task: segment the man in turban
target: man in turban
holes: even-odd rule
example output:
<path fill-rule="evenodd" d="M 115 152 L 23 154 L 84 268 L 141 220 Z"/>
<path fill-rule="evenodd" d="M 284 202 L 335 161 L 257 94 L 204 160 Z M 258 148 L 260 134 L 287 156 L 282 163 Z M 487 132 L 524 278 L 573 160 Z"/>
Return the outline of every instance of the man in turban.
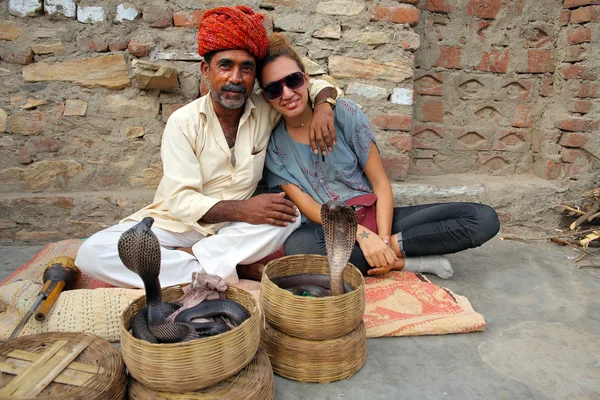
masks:
<path fill-rule="evenodd" d="M 154 218 L 153 230 L 161 244 L 161 285 L 166 286 L 191 281 L 193 272 L 203 271 L 221 276 L 227 283 L 238 283 L 236 266 L 252 265 L 280 250 L 285 240 L 300 224 L 299 213 L 294 204 L 283 197 L 283 193 L 252 196 L 262 175 L 269 135 L 280 117 L 261 95 L 253 93 L 258 61 L 265 55 L 269 42 L 263 23 L 264 16 L 245 6 L 219 7 L 205 12 L 198 33 L 198 52 L 202 56 L 201 73 L 208 85 L 210 93 L 175 111 L 167 122 L 162 139 L 161 154 L 163 165 L 163 176 L 152 204 L 126 218 L 118 224 L 95 234 L 82 244 L 75 263 L 86 274 L 116 286 L 129 287 L 143 287 L 141 279 L 123 265 L 118 255 L 117 244 L 122 233 L 146 217 Z M 335 89 L 325 81 L 311 80 L 311 97 L 316 107 L 311 127 L 323 151 L 331 145 L 331 138 L 324 142 L 322 132 L 333 131 L 333 114 L 329 99 L 336 96 Z M 318 150 L 313 140 L 313 150 Z"/>

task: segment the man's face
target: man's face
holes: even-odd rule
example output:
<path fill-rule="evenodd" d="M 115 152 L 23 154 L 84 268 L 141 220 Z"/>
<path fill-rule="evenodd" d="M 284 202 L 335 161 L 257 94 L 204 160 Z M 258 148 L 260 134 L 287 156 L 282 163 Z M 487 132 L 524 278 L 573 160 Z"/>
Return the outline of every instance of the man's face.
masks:
<path fill-rule="evenodd" d="M 204 61 L 201 64 L 201 69 L 202 75 L 208 85 L 211 95 L 216 102 L 227 109 L 237 109 L 243 107 L 246 100 L 250 95 L 254 86 L 256 74 L 256 62 L 254 56 L 244 50 L 224 50 L 214 54 L 209 64 Z"/>

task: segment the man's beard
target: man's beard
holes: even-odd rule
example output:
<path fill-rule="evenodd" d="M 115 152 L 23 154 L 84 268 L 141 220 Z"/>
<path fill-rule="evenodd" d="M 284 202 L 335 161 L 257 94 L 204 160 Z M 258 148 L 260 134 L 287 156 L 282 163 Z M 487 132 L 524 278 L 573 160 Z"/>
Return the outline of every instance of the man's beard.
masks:
<path fill-rule="evenodd" d="M 238 109 L 244 106 L 245 102 L 247 98 L 246 89 L 243 85 L 239 84 L 227 84 L 222 87 L 220 92 L 217 92 L 212 86 L 210 82 L 207 82 L 209 90 L 214 100 L 219 104 L 224 107 L 228 109 Z M 243 97 L 241 100 L 227 99 L 223 96 L 225 92 L 243 93 Z"/>

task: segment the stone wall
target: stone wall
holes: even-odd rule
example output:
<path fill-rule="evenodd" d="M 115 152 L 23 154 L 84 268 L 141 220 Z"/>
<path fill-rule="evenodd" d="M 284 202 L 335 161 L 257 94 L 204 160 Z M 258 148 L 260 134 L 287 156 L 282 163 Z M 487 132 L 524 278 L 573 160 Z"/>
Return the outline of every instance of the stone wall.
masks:
<path fill-rule="evenodd" d="M 422 36 L 422 46 L 416 51 L 415 112 L 412 132 L 414 144 L 411 154 L 411 174 L 426 175 L 469 172 L 481 174 L 507 175 L 532 173 L 545 179 L 576 180 L 593 180 L 598 174 L 598 160 L 583 152 L 580 146 L 600 156 L 600 84 L 598 80 L 600 72 L 600 0 L 425 0 L 421 2 L 422 16 L 416 31 Z"/>
<path fill-rule="evenodd" d="M 230 3 L 225 1 L 150 0 L 122 3 L 106 0 L 0 0 L 0 231 L 0 241 L 46 241 L 69 237 L 83 237 L 117 221 L 150 201 L 162 174 L 159 148 L 165 121 L 174 110 L 198 97 L 202 90 L 195 39 L 196 27 L 206 9 Z M 265 25 L 268 31 L 281 31 L 290 36 L 305 60 L 311 75 L 330 79 L 345 90 L 348 97 L 358 102 L 372 120 L 389 175 L 395 180 L 405 180 L 410 161 L 413 89 L 414 52 L 420 45 L 419 35 L 412 29 L 419 22 L 420 12 L 415 6 L 418 0 L 335 1 L 264 0 L 239 2 L 268 15 Z"/>

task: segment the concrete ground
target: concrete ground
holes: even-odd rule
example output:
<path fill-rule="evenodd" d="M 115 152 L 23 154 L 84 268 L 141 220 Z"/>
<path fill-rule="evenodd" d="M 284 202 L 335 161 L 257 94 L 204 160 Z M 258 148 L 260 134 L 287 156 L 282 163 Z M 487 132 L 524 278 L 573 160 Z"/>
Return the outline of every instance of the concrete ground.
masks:
<path fill-rule="evenodd" d="M 585 261 L 575 264 L 571 262 L 580 252 L 548 243 L 528 244 L 494 239 L 480 248 L 449 256 L 456 274 L 449 280 L 431 279 L 435 282 L 469 298 L 475 310 L 483 314 L 488 324 L 484 332 L 455 335 L 368 339 L 368 358 L 364 367 L 349 380 L 327 384 L 302 384 L 276 376 L 276 399 L 283 399 L 497 399 L 600 399 L 600 269 L 578 269 L 576 265 L 591 264 Z M 0 280 L 29 259 L 42 247 L 2 246 L 0 250 Z"/>

